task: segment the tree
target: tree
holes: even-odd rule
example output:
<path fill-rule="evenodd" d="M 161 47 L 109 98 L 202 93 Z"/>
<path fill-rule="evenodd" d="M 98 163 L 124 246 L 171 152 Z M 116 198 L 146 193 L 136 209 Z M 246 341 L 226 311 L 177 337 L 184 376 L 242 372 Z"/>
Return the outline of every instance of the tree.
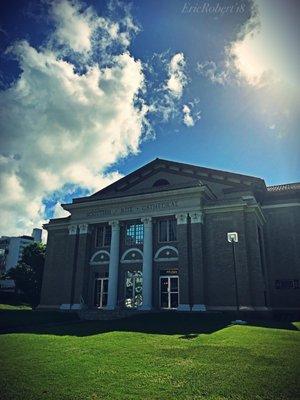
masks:
<path fill-rule="evenodd" d="M 35 242 L 29 245 L 24 248 L 23 253 L 21 260 L 16 267 L 10 269 L 7 274 L 9 278 L 15 281 L 16 288 L 23 292 L 27 301 L 31 304 L 33 308 L 37 306 L 40 301 L 40 297 L 42 282 L 44 268 L 45 256 L 45 251 L 46 247 L 44 244 Z"/>

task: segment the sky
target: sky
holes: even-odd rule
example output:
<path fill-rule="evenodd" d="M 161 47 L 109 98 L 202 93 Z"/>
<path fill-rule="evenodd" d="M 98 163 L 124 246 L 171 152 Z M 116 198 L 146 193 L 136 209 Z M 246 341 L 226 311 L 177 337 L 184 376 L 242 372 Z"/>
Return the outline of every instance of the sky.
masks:
<path fill-rule="evenodd" d="M 300 2 L 296 0 L 217 1 L 213 0 L 137 0 L 129 1 L 79 0 L 31 1 L 12 0 L 0 3 L 0 154 L 1 206 L 0 235 L 30 234 L 33 227 L 41 227 L 49 218 L 67 216 L 60 203 L 71 202 L 74 197 L 89 195 L 157 157 L 260 177 L 269 185 L 300 181 L 299 87 L 300 55 L 298 43 L 299 39 Z"/>

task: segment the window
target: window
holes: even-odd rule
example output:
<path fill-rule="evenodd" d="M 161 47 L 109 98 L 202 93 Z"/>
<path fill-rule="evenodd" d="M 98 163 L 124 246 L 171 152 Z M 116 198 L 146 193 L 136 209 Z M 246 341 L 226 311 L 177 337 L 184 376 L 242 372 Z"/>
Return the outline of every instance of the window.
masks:
<path fill-rule="evenodd" d="M 155 181 L 153 185 L 153 187 L 165 186 L 170 184 L 169 181 L 168 181 L 165 179 L 160 179 L 156 181 Z"/>
<path fill-rule="evenodd" d="M 278 289 L 298 289 L 300 288 L 299 284 L 299 280 L 298 279 L 292 280 L 294 279 L 287 279 L 283 280 L 276 280 L 275 283 L 275 288 Z"/>
<path fill-rule="evenodd" d="M 126 232 L 125 241 L 126 245 L 130 245 L 141 244 L 143 243 L 144 235 L 144 227 L 142 223 L 137 223 L 133 224 L 127 224 L 126 227 Z"/>
<path fill-rule="evenodd" d="M 159 221 L 158 227 L 159 233 L 158 231 L 159 242 L 167 242 L 176 241 L 177 239 L 177 221 L 174 219 L 170 219 L 166 220 L 163 220 Z"/>
<path fill-rule="evenodd" d="M 101 247 L 110 246 L 111 238 L 111 227 L 107 225 L 108 226 L 99 226 L 96 228 L 95 245 L 97 247 Z"/>

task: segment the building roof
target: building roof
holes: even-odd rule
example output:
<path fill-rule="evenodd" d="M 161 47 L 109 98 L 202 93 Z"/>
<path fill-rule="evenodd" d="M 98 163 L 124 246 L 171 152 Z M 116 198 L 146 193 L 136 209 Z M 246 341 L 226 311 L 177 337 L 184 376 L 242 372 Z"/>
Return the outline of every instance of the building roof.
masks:
<path fill-rule="evenodd" d="M 295 182 L 297 183 L 292 183 L 277 185 L 268 186 L 267 189 L 268 192 L 273 192 L 271 193 L 278 192 L 285 192 L 289 191 L 300 190 L 300 182 Z"/>
<path fill-rule="evenodd" d="M 240 185 L 248 188 L 252 186 L 261 190 L 265 191 L 266 189 L 265 183 L 263 179 L 255 177 L 232 172 L 213 169 L 199 166 L 157 158 L 106 187 L 88 197 L 74 199 L 73 202 L 83 202 L 113 197 L 121 197 L 127 194 L 128 189 L 131 189 L 131 194 L 136 194 L 131 188 L 143 180 L 147 179 L 150 176 L 162 170 L 170 173 L 182 175 L 186 177 L 186 181 L 183 183 L 166 187 L 159 188 L 159 187 L 143 189 L 139 189 L 137 193 L 150 193 L 154 191 L 177 189 L 181 187 L 201 186 L 203 180 L 208 180 L 224 184 L 225 183 L 235 186 Z"/>
<path fill-rule="evenodd" d="M 133 196 L 140 194 L 148 194 L 156 192 L 161 192 L 187 188 L 203 186 L 209 194 L 207 195 L 209 199 L 221 197 L 225 194 L 229 193 L 251 191 L 261 203 L 268 198 L 287 196 L 298 196 L 300 183 L 277 185 L 267 187 L 264 180 L 261 178 L 233 172 L 218 170 L 199 166 L 157 158 L 146 164 L 113 183 L 103 188 L 92 195 L 73 199 L 72 203 L 83 203 L 114 198 Z M 171 179 L 170 183 L 162 185 L 155 185 L 152 180 L 157 175 L 159 180 L 166 177 L 162 174 L 177 176 L 180 179 Z M 68 203 L 63 206 L 68 211 Z M 150 183 L 144 185 L 146 182 Z"/>

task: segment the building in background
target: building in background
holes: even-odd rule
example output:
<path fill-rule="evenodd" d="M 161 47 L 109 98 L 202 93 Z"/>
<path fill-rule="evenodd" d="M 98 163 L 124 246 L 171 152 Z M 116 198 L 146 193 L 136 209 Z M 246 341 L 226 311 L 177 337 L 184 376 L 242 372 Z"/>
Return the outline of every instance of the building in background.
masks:
<path fill-rule="evenodd" d="M 31 235 L 33 238 L 34 242 L 36 242 L 40 243 L 42 240 L 42 229 L 36 228 L 34 228 L 32 232 L 32 235 Z"/>
<path fill-rule="evenodd" d="M 16 237 L 2 236 L 0 239 L 0 269 L 1 273 L 8 272 L 12 268 L 16 266 L 22 257 L 24 248 L 30 244 L 36 242 L 41 242 L 42 233 L 42 229 L 34 228 L 32 234 L 32 236 L 24 235 Z M 8 287 L 13 287 L 15 283 L 11 280 L 1 280 L 1 288 Z"/>

